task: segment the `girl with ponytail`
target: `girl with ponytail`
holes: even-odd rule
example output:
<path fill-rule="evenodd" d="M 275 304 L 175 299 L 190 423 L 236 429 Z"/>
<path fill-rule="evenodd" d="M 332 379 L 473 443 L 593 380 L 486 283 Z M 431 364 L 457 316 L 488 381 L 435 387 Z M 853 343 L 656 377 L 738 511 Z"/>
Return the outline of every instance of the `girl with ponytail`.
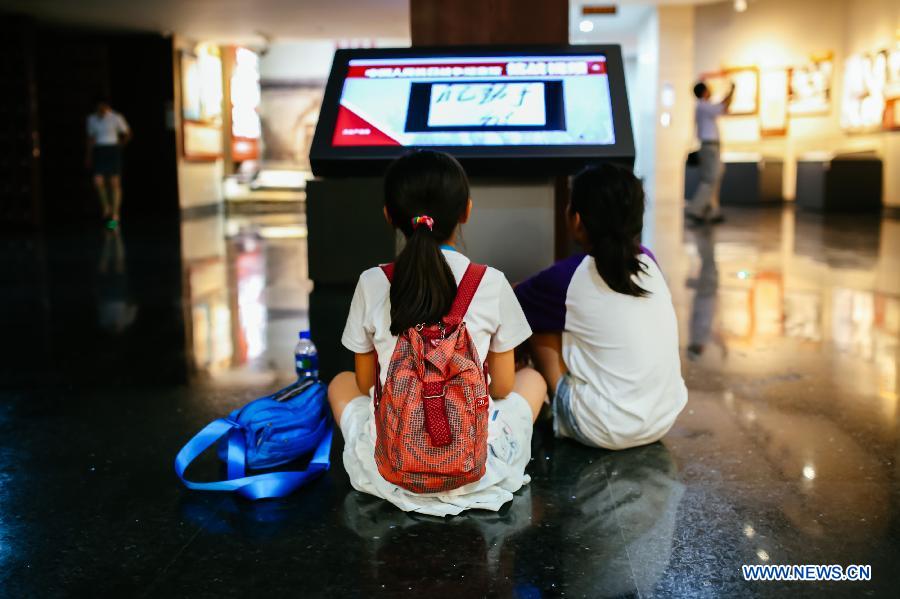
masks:
<path fill-rule="evenodd" d="M 640 244 L 643 225 L 645 196 L 640 182 L 630 170 L 608 164 L 587 168 L 573 179 L 567 224 L 584 251 L 558 263 L 521 283 L 515 292 L 535 334 L 529 344 L 533 361 L 551 389 L 555 434 L 560 437 L 568 437 L 590 446 L 619 449 L 656 442 L 668 431 L 687 401 L 687 392 L 681 373 L 676 319 L 667 285 L 652 253 Z"/>
<path fill-rule="evenodd" d="M 531 331 L 509 283 L 501 272 L 488 267 L 473 294 L 463 322 L 479 359 L 490 373 L 487 430 L 488 446 L 484 476 L 443 495 L 438 493 L 418 494 L 382 478 L 376 460 L 375 392 L 384 388 L 399 336 L 440 323 L 451 311 L 458 287 L 471 263 L 457 248 L 459 226 L 468 221 L 472 210 L 468 180 L 460 164 L 448 154 L 422 150 L 400 157 L 388 169 L 384 179 L 385 219 L 405 237 L 405 244 L 392 266 L 371 268 L 361 274 L 353 299 L 341 343 L 355 354 L 355 371 L 338 374 L 329 386 L 329 400 L 345 441 L 343 462 L 354 488 L 387 499 L 403 510 L 442 516 L 460 512 L 471 507 L 498 510 L 528 480 L 523 470 L 529 461 L 532 423 L 547 397 L 545 380 L 533 369 L 515 370 L 514 349 L 529 338 Z M 401 376 L 389 386 L 394 393 L 407 384 Z M 402 408 L 399 427 L 416 412 Z"/>

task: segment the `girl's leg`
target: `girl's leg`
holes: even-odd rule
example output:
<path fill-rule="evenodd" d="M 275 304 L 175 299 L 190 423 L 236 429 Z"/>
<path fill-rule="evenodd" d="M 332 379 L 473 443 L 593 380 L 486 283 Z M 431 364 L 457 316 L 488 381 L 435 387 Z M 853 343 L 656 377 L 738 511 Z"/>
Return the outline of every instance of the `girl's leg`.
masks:
<path fill-rule="evenodd" d="M 536 368 L 543 377 L 551 394 L 554 392 L 560 378 L 568 371 L 562 359 L 561 333 L 538 333 L 532 335 L 529 341 L 532 358 Z"/>
<path fill-rule="evenodd" d="M 105 176 L 98 174 L 93 176 L 93 180 L 101 205 L 102 212 L 104 220 L 110 218 L 111 213 L 110 208 Z"/>
<path fill-rule="evenodd" d="M 328 398 L 334 417 L 336 423 L 340 424 L 342 414 L 346 405 L 356 398 L 362 395 L 357 385 L 355 374 L 352 372 L 346 371 L 335 376 L 328 387 Z"/>
<path fill-rule="evenodd" d="M 110 186 L 112 190 L 112 201 L 111 218 L 117 221 L 121 220 L 120 215 L 122 200 L 121 178 L 120 175 L 112 175 L 110 178 Z"/>
<path fill-rule="evenodd" d="M 535 421 L 543 405 L 547 399 L 547 384 L 539 373 L 531 368 L 523 368 L 516 372 L 513 387 L 513 391 L 522 396 L 528 403 L 532 412 L 532 422 Z"/>

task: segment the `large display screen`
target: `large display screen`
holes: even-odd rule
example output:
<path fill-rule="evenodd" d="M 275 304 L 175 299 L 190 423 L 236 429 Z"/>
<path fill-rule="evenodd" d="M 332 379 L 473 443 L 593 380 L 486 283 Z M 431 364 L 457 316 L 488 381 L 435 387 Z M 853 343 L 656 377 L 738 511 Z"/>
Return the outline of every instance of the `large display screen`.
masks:
<path fill-rule="evenodd" d="M 615 139 L 605 56 L 512 56 L 501 59 L 489 57 L 350 59 L 340 98 L 339 112 L 332 139 L 334 146 L 436 146 L 613 144 Z"/>
<path fill-rule="evenodd" d="M 404 49 L 353 50 L 337 52 L 311 154 L 314 169 L 321 158 L 365 160 L 402 154 L 405 148 L 441 148 L 465 160 L 473 158 L 590 156 L 620 157 L 633 160 L 633 144 L 619 50 L 617 46 L 568 46 L 531 52 L 466 48 L 451 48 L 435 51 Z"/>

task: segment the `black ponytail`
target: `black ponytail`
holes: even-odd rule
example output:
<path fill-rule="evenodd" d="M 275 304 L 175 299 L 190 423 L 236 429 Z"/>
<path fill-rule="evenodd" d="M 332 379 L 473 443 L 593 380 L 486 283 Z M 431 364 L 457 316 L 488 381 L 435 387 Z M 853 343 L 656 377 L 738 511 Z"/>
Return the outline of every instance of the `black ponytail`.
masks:
<path fill-rule="evenodd" d="M 449 312 L 456 293 L 457 284 L 450 268 L 439 246 L 451 237 L 466 209 L 469 198 L 469 184 L 464 171 L 457 161 L 447 154 L 423 150 L 408 154 L 394 161 L 387 170 L 384 184 L 386 209 L 395 228 L 399 229 L 406 238 L 406 244 L 395 263 L 393 280 L 390 291 L 391 309 L 391 332 L 394 336 L 418 324 L 434 324 Z M 412 219 L 420 216 L 430 217 L 430 222 L 421 222 L 415 227 Z"/>
<path fill-rule="evenodd" d="M 642 231 L 645 196 L 641 183 L 630 170 L 610 164 L 586 168 L 573 179 L 571 209 L 579 215 L 590 242 L 590 253 L 594 259 L 598 273 L 607 285 L 616 292 L 637 297 L 646 297 L 650 293 L 638 285 L 633 278 L 646 270 L 638 257 L 641 253 L 640 240 Z"/>

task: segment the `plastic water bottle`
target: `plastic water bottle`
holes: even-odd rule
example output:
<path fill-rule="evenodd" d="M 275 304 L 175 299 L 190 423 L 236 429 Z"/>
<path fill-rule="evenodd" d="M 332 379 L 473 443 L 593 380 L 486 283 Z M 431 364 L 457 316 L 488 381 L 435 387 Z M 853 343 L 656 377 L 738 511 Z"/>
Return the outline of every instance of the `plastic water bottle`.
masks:
<path fill-rule="evenodd" d="M 299 332 L 299 340 L 295 348 L 295 369 L 299 380 L 312 379 L 317 379 L 319 374 L 318 357 L 317 349 L 311 339 L 310 333 L 307 329 Z"/>

